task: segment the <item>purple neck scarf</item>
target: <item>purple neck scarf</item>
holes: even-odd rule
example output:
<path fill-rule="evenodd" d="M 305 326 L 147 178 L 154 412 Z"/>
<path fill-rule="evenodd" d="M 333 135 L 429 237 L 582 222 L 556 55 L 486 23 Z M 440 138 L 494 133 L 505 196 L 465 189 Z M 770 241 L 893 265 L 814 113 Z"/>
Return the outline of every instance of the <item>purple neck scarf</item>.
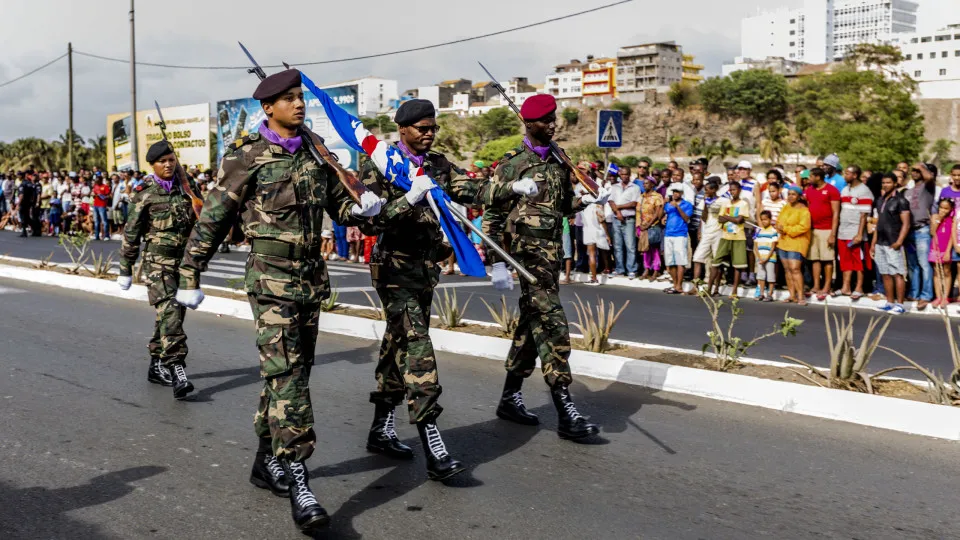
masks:
<path fill-rule="evenodd" d="M 542 160 L 546 161 L 550 152 L 550 146 L 533 146 L 533 145 L 529 138 L 525 137 L 523 141 L 525 146 L 539 156 Z"/>
<path fill-rule="evenodd" d="M 425 156 L 419 156 L 414 154 L 402 141 L 398 141 L 397 145 L 400 150 L 406 155 L 408 159 L 414 163 L 419 167 L 423 166 Z"/>
<path fill-rule="evenodd" d="M 284 138 L 271 129 L 267 125 L 267 120 L 264 120 L 259 128 L 259 133 L 270 142 L 280 146 L 292 154 L 296 153 L 302 144 L 302 140 L 301 136 L 297 136 L 290 138 Z"/>
<path fill-rule="evenodd" d="M 170 180 L 164 180 L 154 174 L 149 175 L 153 177 L 154 181 L 168 193 L 172 191 L 174 179 L 172 176 Z"/>

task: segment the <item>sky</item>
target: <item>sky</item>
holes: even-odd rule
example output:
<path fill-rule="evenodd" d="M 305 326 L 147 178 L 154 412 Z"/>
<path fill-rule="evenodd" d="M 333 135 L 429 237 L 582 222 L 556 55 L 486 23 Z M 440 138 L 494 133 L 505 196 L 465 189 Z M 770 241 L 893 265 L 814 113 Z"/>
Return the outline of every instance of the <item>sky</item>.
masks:
<path fill-rule="evenodd" d="M 293 2 L 255 2 L 251 0 L 169 0 L 165 2 L 136 2 L 136 49 L 138 61 L 198 65 L 241 66 L 247 62 L 236 43 L 241 39 L 261 64 L 298 63 L 390 51 L 452 40 L 535 22 L 606 4 L 614 0 L 486 0 L 482 1 L 442 0 L 340 2 L 336 0 Z M 473 42 L 382 58 L 306 67 L 304 71 L 320 85 L 368 75 L 398 79 L 401 90 L 461 77 L 477 81 L 486 79 L 475 61 L 482 60 L 501 80 L 520 75 L 540 84 L 554 65 L 588 55 L 614 55 L 620 46 L 673 39 L 708 68 L 707 74 L 719 74 L 722 63 L 740 55 L 740 18 L 755 14 L 761 6 L 770 7 L 770 0 L 725 0 L 719 9 L 717 0 L 683 0 L 672 2 L 636 1 L 572 19 Z M 0 21 L 0 85 L 66 52 L 68 40 L 77 51 L 127 59 L 130 53 L 129 3 L 123 0 L 4 0 Z M 68 124 L 67 63 L 66 58 L 42 71 L 0 89 L 0 142 L 31 135 L 52 140 L 65 132 Z M 184 70 L 137 66 L 138 109 L 148 109 L 156 98 L 164 106 L 194 104 L 249 96 L 256 85 L 255 77 L 242 70 Z M 74 53 L 75 130 L 87 139 L 105 133 L 106 115 L 130 110 L 130 80 L 128 64 L 103 61 Z M 776 0 L 783 7 L 799 7 L 803 0 Z"/>

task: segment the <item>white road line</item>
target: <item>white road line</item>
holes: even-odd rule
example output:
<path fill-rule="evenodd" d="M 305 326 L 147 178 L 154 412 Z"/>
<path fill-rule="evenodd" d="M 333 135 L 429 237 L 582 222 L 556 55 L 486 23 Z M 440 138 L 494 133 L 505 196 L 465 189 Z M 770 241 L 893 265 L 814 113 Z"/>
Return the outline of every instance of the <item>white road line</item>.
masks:
<path fill-rule="evenodd" d="M 27 291 L 19 289 L 5 286 L 0 286 L 0 295 L 7 294 L 17 294 L 24 293 Z"/>
<path fill-rule="evenodd" d="M 202 276 L 226 279 L 233 279 L 244 278 L 244 272 L 229 272 L 211 271 L 202 272 Z M 328 271 L 328 276 L 333 277 L 353 276 L 353 274 L 332 271 Z M 215 268 L 211 264 L 210 268 Z M 225 270 L 231 270 L 230 268 Z"/>
<path fill-rule="evenodd" d="M 222 270 L 234 272 L 239 272 L 243 273 L 244 269 L 232 266 L 220 264 L 218 263 L 212 262 L 208 264 L 208 268 L 218 270 Z"/>
<path fill-rule="evenodd" d="M 334 263 L 328 262 L 327 264 L 328 268 L 334 268 L 339 271 L 344 271 L 356 273 L 361 273 L 365 274 L 369 273 L 369 268 L 365 266 L 358 266 L 350 265 L 347 263 Z M 238 261 L 226 259 L 214 259 L 208 264 L 212 269 L 216 265 L 223 265 L 241 267 L 245 267 L 247 261 Z M 220 267 L 220 269 L 230 269 L 228 268 Z"/>
<path fill-rule="evenodd" d="M 476 287 L 491 286 L 489 281 L 484 281 L 482 282 L 445 283 L 437 285 L 437 288 L 449 288 L 472 287 Z M 341 288 L 337 287 L 335 289 L 340 293 L 363 292 L 371 292 L 375 291 L 375 287 L 370 286 L 366 287 L 345 287 Z"/>
<path fill-rule="evenodd" d="M 215 259 L 210 261 L 211 265 L 215 264 L 219 264 L 235 266 L 243 267 L 246 265 L 246 261 L 244 260 L 237 261 L 228 259 Z"/>

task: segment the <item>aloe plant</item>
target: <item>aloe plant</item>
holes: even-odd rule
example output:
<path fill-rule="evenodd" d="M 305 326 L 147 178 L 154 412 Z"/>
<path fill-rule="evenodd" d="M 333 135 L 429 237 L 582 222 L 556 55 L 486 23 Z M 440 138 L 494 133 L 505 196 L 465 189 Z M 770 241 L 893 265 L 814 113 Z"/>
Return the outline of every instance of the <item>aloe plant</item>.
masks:
<path fill-rule="evenodd" d="M 495 323 L 499 324 L 501 333 L 505 336 L 512 336 L 518 325 L 519 321 L 519 313 L 517 309 L 512 309 L 508 307 L 505 296 L 501 294 L 500 303 L 500 309 L 496 310 L 481 298 L 481 300 L 487 309 Z"/>
<path fill-rule="evenodd" d="M 593 352 L 603 352 L 609 349 L 609 337 L 617 321 L 631 301 L 626 301 L 617 311 L 612 301 L 605 305 L 598 295 L 598 301 L 595 307 L 588 302 L 583 302 L 579 296 L 575 294 L 577 301 L 571 303 L 576 311 L 578 322 L 569 323 L 578 329 L 582 335 L 586 350 Z"/>

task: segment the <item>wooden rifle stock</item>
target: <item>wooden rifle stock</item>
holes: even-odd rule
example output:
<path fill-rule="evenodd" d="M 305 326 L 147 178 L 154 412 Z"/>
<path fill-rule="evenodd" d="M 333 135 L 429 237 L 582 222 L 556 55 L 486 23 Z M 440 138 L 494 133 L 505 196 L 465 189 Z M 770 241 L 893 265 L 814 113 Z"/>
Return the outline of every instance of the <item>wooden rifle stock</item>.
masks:
<path fill-rule="evenodd" d="M 336 157 L 328 150 L 319 136 L 304 127 L 302 131 L 309 139 L 308 149 L 315 160 L 320 164 L 326 163 L 330 165 L 335 171 L 339 180 L 354 201 L 359 203 L 362 195 L 368 191 L 367 187 L 353 174 L 342 167 Z"/>
<path fill-rule="evenodd" d="M 196 217 L 199 219 L 203 204 L 203 200 L 195 194 L 190 183 L 189 178 L 178 159 L 175 174 L 179 177 L 180 185 L 184 193 L 188 195 L 191 201 L 191 206 Z"/>

